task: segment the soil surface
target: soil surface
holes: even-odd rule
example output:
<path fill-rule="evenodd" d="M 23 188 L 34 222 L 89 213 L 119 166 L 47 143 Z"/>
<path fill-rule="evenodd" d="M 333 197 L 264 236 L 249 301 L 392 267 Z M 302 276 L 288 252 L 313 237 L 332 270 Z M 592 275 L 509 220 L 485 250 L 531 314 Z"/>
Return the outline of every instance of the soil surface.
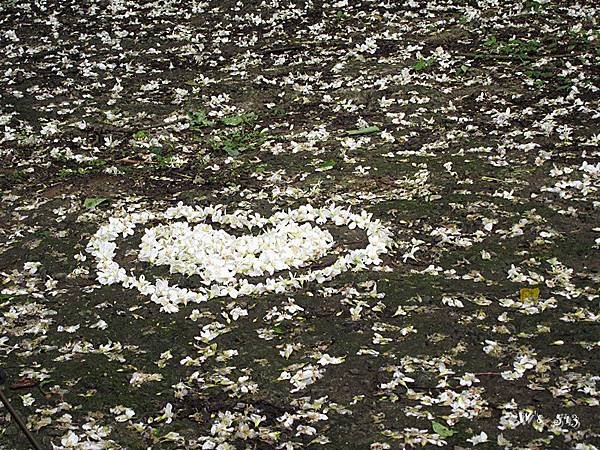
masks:
<path fill-rule="evenodd" d="M 593 2 L 484 0 L 283 2 L 279 1 L 0 1 L 0 365 L 8 375 L 3 390 L 45 449 L 377 449 L 418 448 L 599 449 L 600 313 L 600 56 L 599 9 Z M 297 286 L 266 293 L 222 292 L 203 302 L 184 302 L 169 310 L 154 291 L 144 294 L 116 278 L 107 280 L 91 243 L 103 226 L 140 212 L 155 214 L 146 224 L 115 234 L 114 264 L 155 287 L 163 281 L 197 293 L 227 287 L 140 257 L 148 232 L 189 219 L 165 220 L 161 213 L 179 204 L 266 217 L 309 205 L 319 208 L 343 207 L 389 230 L 392 241 L 379 257 L 368 256 L 337 276 L 320 277 Z M 372 242 L 365 226 L 311 223 L 315 255 L 304 264 L 247 277 L 253 285 L 329 270 L 337 259 Z M 26 438 L 4 408 L 0 417 L 0 449 L 29 449 Z M 219 229 L 234 238 L 260 239 L 261 231 L 220 223 L 215 215 L 208 224 L 216 243 Z M 167 258 L 188 258 L 172 249 L 189 234 L 176 236 L 157 253 Z M 275 243 L 275 254 L 294 251 L 290 245 Z M 322 239 L 327 231 L 334 243 L 321 253 Z M 216 257 L 200 263 L 217 271 Z"/>

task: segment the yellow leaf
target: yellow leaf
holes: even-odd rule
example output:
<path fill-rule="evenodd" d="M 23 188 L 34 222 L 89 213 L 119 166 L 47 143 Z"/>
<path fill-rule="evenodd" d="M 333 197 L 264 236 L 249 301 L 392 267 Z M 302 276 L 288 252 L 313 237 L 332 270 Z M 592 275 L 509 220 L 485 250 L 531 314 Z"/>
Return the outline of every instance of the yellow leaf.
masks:
<path fill-rule="evenodd" d="M 520 290 L 520 301 L 524 301 L 528 299 L 537 299 L 539 298 L 540 290 L 539 288 L 523 288 L 521 289 Z"/>

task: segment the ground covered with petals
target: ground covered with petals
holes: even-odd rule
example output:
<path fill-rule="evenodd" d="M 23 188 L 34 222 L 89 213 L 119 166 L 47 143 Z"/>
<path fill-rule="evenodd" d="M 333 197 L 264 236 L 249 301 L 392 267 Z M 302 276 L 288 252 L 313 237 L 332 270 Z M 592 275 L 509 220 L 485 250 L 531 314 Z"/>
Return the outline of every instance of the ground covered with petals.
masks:
<path fill-rule="evenodd" d="M 600 358 L 600 76 L 600 9 L 591 2 L 543 0 L 486 0 L 281 2 L 277 1 L 0 1 L 0 366 L 8 373 L 4 391 L 46 449 L 144 448 L 171 449 L 375 449 L 417 448 L 600 449 L 599 404 Z M 5 409 L 0 409 L 0 449 L 28 449 L 26 440 Z"/>

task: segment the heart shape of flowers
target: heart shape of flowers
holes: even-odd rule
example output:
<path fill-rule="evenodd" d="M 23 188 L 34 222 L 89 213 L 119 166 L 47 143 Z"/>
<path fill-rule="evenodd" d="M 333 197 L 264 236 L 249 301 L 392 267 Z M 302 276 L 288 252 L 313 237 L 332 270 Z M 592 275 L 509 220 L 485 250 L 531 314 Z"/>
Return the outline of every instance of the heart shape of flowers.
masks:
<path fill-rule="evenodd" d="M 237 274 L 255 277 L 293 268 L 303 267 L 307 261 L 319 259 L 335 244 L 330 232 L 312 227 L 309 223 L 299 224 L 292 222 L 279 222 L 272 228 L 258 235 L 246 235 L 237 237 L 221 229 L 215 230 L 210 224 L 202 223 L 191 227 L 188 222 L 176 222 L 147 229 L 142 239 L 140 250 L 139 259 L 155 265 L 169 265 L 171 273 L 179 273 L 190 276 L 199 274 L 204 284 L 209 285 L 213 282 L 224 284 L 234 283 Z"/>
<path fill-rule="evenodd" d="M 348 270 L 358 270 L 381 263 L 380 255 L 386 253 L 392 244 L 389 230 L 365 211 L 358 214 L 334 205 L 320 208 L 304 205 L 294 210 L 280 211 L 267 218 L 251 211 L 239 210 L 227 215 L 224 205 L 193 207 L 180 204 L 158 213 L 148 211 L 130 213 L 121 217 L 113 217 L 94 234 L 86 249 L 96 258 L 97 278 L 101 284 L 108 285 L 119 283 L 128 288 L 134 288 L 161 306 L 161 311 L 172 313 L 178 311 L 179 305 L 191 302 L 203 302 L 215 297 L 247 295 L 255 295 L 267 292 L 282 293 L 311 281 L 324 282 Z M 136 227 L 158 221 L 168 222 L 145 229 L 137 259 L 156 266 L 167 265 L 170 273 L 201 277 L 201 285 L 193 290 L 173 285 L 163 278 L 159 278 L 153 283 L 143 275 L 136 276 L 132 270 L 128 271 L 115 261 L 118 237 L 133 235 Z M 324 256 L 336 244 L 330 232 L 318 227 L 329 222 L 339 227 L 356 228 L 366 231 L 368 243 L 366 247 L 348 251 L 328 266 L 314 270 L 309 269 L 301 274 L 292 274 L 289 270 L 302 268 Z M 236 236 L 213 226 L 214 223 L 236 229 L 261 230 L 258 234 Z M 267 274 L 271 275 L 262 282 L 254 283 L 243 277 L 261 277 Z M 288 270 L 288 276 L 273 277 L 274 273 Z"/>

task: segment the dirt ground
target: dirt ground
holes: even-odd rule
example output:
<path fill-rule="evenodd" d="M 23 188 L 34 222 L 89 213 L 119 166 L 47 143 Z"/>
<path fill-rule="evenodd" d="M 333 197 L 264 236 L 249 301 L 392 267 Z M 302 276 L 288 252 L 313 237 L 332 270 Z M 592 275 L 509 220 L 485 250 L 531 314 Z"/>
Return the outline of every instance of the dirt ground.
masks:
<path fill-rule="evenodd" d="M 284 2 L 280 1 L 2 1 L 0 9 L 0 365 L 9 376 L 3 390 L 47 449 L 387 449 L 416 448 L 599 449 L 600 248 L 600 9 L 594 2 L 481 0 Z M 330 222 L 308 221 L 313 228 L 299 230 L 301 264 L 248 276 L 220 284 L 201 272 L 174 268 L 201 247 L 222 244 L 223 253 L 245 238 L 269 247 L 268 229 L 296 224 L 273 219 L 262 231 L 235 222 L 292 213 L 307 205 L 333 213 Z M 5 409 L 0 410 L 0 449 L 26 449 L 29 444 Z M 166 212 L 180 204 L 234 213 L 196 222 L 185 216 L 170 217 Z M 307 281 L 267 292 L 231 290 L 243 278 L 256 287 L 305 276 Z M 144 258 L 144 243 L 158 230 L 170 234 L 153 257 Z M 196 264 L 216 272 L 235 263 L 218 255 Z M 370 225 L 389 233 L 377 255 L 360 253 L 378 239 Z M 312 277 L 356 254 L 343 273 Z M 274 258 L 296 248 L 273 237 Z M 138 214 L 152 217 L 130 230 L 118 227 Z M 180 301 L 178 295 L 201 296 L 212 290 L 206 301 Z M 126 276 L 151 287 L 145 293 L 124 281 Z M 363 217 L 337 223 L 344 210 Z M 162 298 L 157 294 L 162 282 L 170 284 Z"/>

